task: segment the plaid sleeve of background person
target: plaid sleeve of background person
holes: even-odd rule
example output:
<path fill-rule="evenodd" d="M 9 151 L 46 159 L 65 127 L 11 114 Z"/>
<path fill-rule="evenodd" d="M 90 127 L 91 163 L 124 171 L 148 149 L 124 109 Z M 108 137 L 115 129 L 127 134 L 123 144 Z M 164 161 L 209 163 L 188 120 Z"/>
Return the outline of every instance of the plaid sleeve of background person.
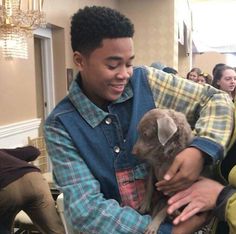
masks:
<path fill-rule="evenodd" d="M 122 207 L 114 200 L 105 200 L 100 190 L 100 186 L 98 181 L 94 177 L 83 160 L 79 155 L 78 151 L 72 144 L 69 136 L 58 123 L 55 122 L 45 126 L 45 134 L 48 152 L 52 161 L 56 183 L 60 188 L 64 194 L 65 215 L 70 221 L 75 230 L 91 234 L 95 233 L 108 234 L 112 233 L 127 234 L 133 234 L 144 233 L 145 229 L 151 220 L 151 216 L 145 215 L 143 216 L 128 206 Z"/>
<path fill-rule="evenodd" d="M 173 75 L 167 74 L 153 68 L 147 68 L 149 82 L 155 101 L 156 107 L 163 108 L 170 108 L 184 113 L 193 129 L 197 138 L 211 142 L 221 149 L 222 152 L 220 156 L 223 156 L 225 150 L 230 139 L 234 125 L 234 107 L 232 102 L 230 99 L 228 94 L 214 88 L 209 85 L 200 85 L 186 79 L 180 77 L 176 77 Z M 210 155 L 217 161 L 219 155 Z"/>

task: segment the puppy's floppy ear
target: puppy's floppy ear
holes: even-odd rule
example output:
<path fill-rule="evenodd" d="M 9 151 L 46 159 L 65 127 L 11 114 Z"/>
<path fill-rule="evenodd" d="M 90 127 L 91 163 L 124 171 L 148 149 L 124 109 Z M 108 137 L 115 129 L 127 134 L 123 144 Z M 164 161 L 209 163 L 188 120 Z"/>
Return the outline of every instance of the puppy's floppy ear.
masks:
<path fill-rule="evenodd" d="M 157 120 L 157 133 L 158 139 L 162 145 L 163 146 L 167 143 L 170 138 L 174 135 L 177 130 L 177 127 L 175 123 L 172 118 L 168 116 L 163 116 L 165 117 L 159 118 Z"/>

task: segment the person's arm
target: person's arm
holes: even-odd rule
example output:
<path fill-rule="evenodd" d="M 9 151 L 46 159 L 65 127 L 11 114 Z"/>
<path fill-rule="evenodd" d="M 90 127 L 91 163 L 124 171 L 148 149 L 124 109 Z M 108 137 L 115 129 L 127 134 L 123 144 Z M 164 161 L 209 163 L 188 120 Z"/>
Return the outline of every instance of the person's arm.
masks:
<path fill-rule="evenodd" d="M 235 220 L 236 214 L 236 192 L 234 192 L 234 194 L 229 198 L 227 202 L 225 216 L 225 220 L 226 220 L 228 224 L 230 229 L 230 233 L 236 233 L 236 218 Z"/>
<path fill-rule="evenodd" d="M 173 214 L 174 211 L 184 206 L 184 208 L 178 216 L 174 219 L 173 223 L 178 224 L 185 221 L 194 215 L 200 212 L 208 211 L 216 208 L 218 196 L 224 190 L 224 186 L 217 182 L 213 180 L 203 177 L 201 177 L 198 181 L 188 188 L 182 191 L 177 193 L 171 197 L 168 201 L 169 206 L 167 210 L 168 214 Z"/>
<path fill-rule="evenodd" d="M 56 183 L 58 184 L 64 195 L 65 214 L 70 222 L 75 231 L 79 231 L 92 234 L 95 233 L 107 234 L 114 233 L 127 234 L 136 233 L 143 233 L 150 222 L 152 218 L 148 215 L 141 215 L 136 211 L 129 207 L 121 207 L 116 200 L 110 199 L 106 200 L 100 190 L 100 184 L 94 177 L 84 161 L 80 156 L 78 150 L 74 147 L 69 135 L 63 130 L 63 127 L 56 123 L 54 126 L 45 125 L 45 136 L 48 152 L 53 164 L 53 172 L 55 176 Z"/>
<path fill-rule="evenodd" d="M 179 111 L 185 114 L 190 124 L 194 129 L 195 136 L 186 151 L 181 152 L 173 163 L 171 168 L 166 174 L 165 179 L 158 183 L 157 185 L 159 189 L 167 193 L 174 192 L 187 187 L 196 180 L 200 173 L 204 163 L 211 164 L 223 158 L 227 146 L 234 126 L 234 107 L 227 94 L 208 85 L 204 86 L 173 75 L 169 75 L 160 71 L 153 69 L 147 69 L 148 79 L 155 103 L 158 108 L 167 108 Z M 172 187 L 175 183 L 180 184 L 173 189 Z M 173 180 L 173 179 L 178 172 L 178 177 Z M 195 148 L 194 153 L 191 148 Z M 191 170 L 188 169 L 190 165 Z"/>
<path fill-rule="evenodd" d="M 226 210 L 227 211 L 226 207 L 228 206 L 229 209 L 230 203 L 231 203 L 235 204 L 233 205 L 236 209 L 236 201 L 234 196 L 234 198 L 232 201 L 232 203 L 230 200 L 232 195 L 235 194 L 236 196 L 236 190 L 233 186 L 229 185 L 227 186 L 225 186 L 218 195 L 216 202 L 216 206 L 214 207 L 213 214 L 220 220 L 225 220 L 227 214 Z"/>
<path fill-rule="evenodd" d="M 176 194 L 170 198 L 168 202 L 169 206 L 167 212 L 172 215 L 174 211 L 184 206 L 186 206 L 180 214 L 175 218 L 173 222 L 175 225 L 179 225 L 180 223 L 184 222 L 192 217 L 197 213 L 212 210 L 212 214 L 216 216 L 220 220 L 225 220 L 229 225 L 231 232 L 235 234 L 236 228 L 236 222 L 235 218 L 236 212 L 236 189 L 230 185 L 225 187 L 217 182 L 210 179 L 204 178 L 203 177 L 189 188 Z"/>
<path fill-rule="evenodd" d="M 10 155 L 22 160 L 29 162 L 34 161 L 40 154 L 40 150 L 33 146 L 25 146 L 21 147 L 13 148 L 6 149 L 8 148 L 0 149 Z"/>

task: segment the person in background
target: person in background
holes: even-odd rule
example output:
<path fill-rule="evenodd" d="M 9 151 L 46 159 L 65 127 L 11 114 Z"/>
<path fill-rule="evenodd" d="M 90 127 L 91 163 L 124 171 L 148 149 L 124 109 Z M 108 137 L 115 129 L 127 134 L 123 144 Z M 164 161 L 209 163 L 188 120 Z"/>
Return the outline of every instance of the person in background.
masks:
<path fill-rule="evenodd" d="M 24 147 L 20 147 L 13 149 L 0 149 L 0 229 L 1 234 L 8 234 L 12 233 L 13 225 L 15 217 L 21 210 L 25 211 L 39 230 L 45 234 L 65 234 L 64 227 L 55 207 L 55 203 L 52 197 L 48 183 L 43 177 L 39 169 L 28 162 L 35 160 L 40 153 L 38 149 L 32 146 L 26 146 Z"/>
<path fill-rule="evenodd" d="M 212 75 L 214 78 L 215 73 L 217 69 L 222 67 L 226 65 L 225 63 L 219 63 L 215 64 L 215 65 L 212 70 Z"/>
<path fill-rule="evenodd" d="M 160 62 L 156 61 L 157 62 L 153 62 L 150 66 L 159 70 L 161 70 L 166 66 Z"/>
<path fill-rule="evenodd" d="M 236 89 L 236 71 L 232 67 L 225 65 L 226 66 L 222 66 L 216 69 L 215 74 L 213 78 L 212 86 L 224 91 L 229 95 L 232 101 L 234 101 Z"/>
<path fill-rule="evenodd" d="M 212 82 L 212 78 L 213 80 L 212 76 L 206 73 L 203 73 L 202 71 L 198 77 L 197 83 L 202 84 L 210 84 L 211 86 Z"/>
<path fill-rule="evenodd" d="M 206 87 L 148 66 L 133 67 L 135 55 L 133 42 L 134 26 L 128 18 L 116 10 L 107 7 L 91 6 L 79 10 L 72 16 L 71 27 L 71 42 L 74 55 L 74 61 L 79 71 L 76 78 L 72 83 L 69 93 L 55 108 L 48 117 L 44 125 L 46 143 L 49 155 L 53 165 L 53 173 L 57 184 L 64 195 L 65 214 L 75 233 L 79 231 L 92 234 L 104 234 L 108 233 L 131 234 L 144 233 L 151 220 L 151 216 L 147 214 L 140 214 L 138 210 L 142 202 L 145 191 L 145 179 L 147 175 L 147 165 L 132 155 L 132 149 L 138 137 L 137 126 L 140 120 L 146 112 L 154 108 L 168 108 L 183 112 L 196 133 L 195 137 L 188 147 L 178 154 L 175 160 L 162 180 L 158 182 L 158 189 L 166 193 L 172 193 L 188 187 L 198 178 L 205 164 L 211 164 L 222 159 L 234 126 L 233 119 L 233 105 L 227 94 L 212 87 Z M 193 217 L 185 223 L 173 227 L 171 223 L 166 220 L 161 224 L 158 233 L 192 233 L 200 228 L 205 220 L 204 214 Z"/>
<path fill-rule="evenodd" d="M 162 70 L 167 73 L 177 75 L 178 73 L 178 71 L 171 67 L 164 67 Z"/>
<path fill-rule="evenodd" d="M 200 68 L 193 68 L 187 73 L 187 77 L 186 77 L 187 79 L 197 83 L 198 82 L 198 78 L 199 76 L 202 72 Z"/>

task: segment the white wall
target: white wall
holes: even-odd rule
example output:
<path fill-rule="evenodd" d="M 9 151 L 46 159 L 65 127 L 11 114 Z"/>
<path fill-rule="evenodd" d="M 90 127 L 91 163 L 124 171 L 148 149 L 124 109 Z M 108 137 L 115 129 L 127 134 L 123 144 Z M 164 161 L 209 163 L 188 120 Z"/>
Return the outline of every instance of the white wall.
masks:
<path fill-rule="evenodd" d="M 28 144 L 28 137 L 33 138 L 39 137 L 38 136 L 38 131 L 41 120 L 39 119 L 33 119 L 25 121 L 19 122 L 13 124 L 5 125 L 0 126 L 0 148 L 11 148 L 23 146 Z"/>

